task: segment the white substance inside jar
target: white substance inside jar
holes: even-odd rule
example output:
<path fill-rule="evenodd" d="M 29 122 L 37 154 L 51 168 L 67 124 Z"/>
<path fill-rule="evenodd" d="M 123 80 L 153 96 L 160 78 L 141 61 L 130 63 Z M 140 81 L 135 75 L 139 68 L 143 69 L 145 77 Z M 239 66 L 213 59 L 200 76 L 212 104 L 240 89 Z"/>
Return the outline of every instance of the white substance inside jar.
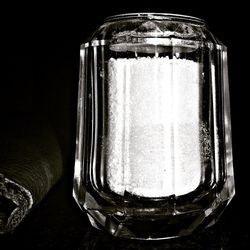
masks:
<path fill-rule="evenodd" d="M 143 197 L 161 197 L 173 195 L 183 195 L 195 190 L 200 183 L 201 175 L 200 123 L 199 118 L 200 91 L 199 87 L 200 77 L 200 64 L 190 60 L 164 57 L 141 57 L 134 59 L 110 59 L 108 63 L 108 103 L 107 112 L 108 126 L 106 138 L 106 158 L 105 162 L 107 183 L 113 192 L 122 195 L 126 192 Z"/>

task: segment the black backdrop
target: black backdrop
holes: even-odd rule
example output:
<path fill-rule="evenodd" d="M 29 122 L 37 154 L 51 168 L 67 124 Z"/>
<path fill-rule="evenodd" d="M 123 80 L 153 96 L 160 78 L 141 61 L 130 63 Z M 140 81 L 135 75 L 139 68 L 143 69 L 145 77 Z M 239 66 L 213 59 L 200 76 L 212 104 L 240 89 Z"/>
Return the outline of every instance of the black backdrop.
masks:
<path fill-rule="evenodd" d="M 47 118 L 56 132 L 64 157 L 66 187 L 61 181 L 32 213 L 26 219 L 14 234 L 2 239 L 3 244 L 10 244 L 14 247 L 19 245 L 29 249 L 78 249 L 92 249 L 87 247 L 89 227 L 86 217 L 82 215 L 71 198 L 71 183 L 73 170 L 75 139 L 76 109 L 79 61 L 79 48 L 88 36 L 92 34 L 102 22 L 104 18 L 110 15 L 129 12 L 161 12 L 176 13 L 196 16 L 206 20 L 210 29 L 228 48 L 229 71 L 234 159 L 234 165 L 236 184 L 236 196 L 222 218 L 222 236 L 219 241 L 222 249 L 244 249 L 250 245 L 248 224 L 250 218 L 247 204 L 249 195 L 249 167 L 248 154 L 249 131 L 248 120 L 249 108 L 247 68 L 248 47 L 247 7 L 237 2 L 224 4 L 217 1 L 191 2 L 169 1 L 165 0 L 139 4 L 132 1 L 106 2 L 93 2 L 77 4 L 61 3 L 57 5 L 53 5 L 39 3 L 26 5 L 22 3 L 18 5 L 11 3 L 7 6 L 2 6 L 3 18 L 0 31 L 3 44 L 1 50 L 2 71 L 0 85 L 0 113 L 2 122 L 17 113 L 38 114 Z M 215 231 L 211 231 L 209 238 L 194 244 L 192 249 L 206 249 L 204 242 L 215 242 L 208 249 L 220 249 L 216 244 L 217 240 Z M 158 249 L 168 249 L 157 244 Z M 108 250 L 108 240 L 104 241 Z"/>

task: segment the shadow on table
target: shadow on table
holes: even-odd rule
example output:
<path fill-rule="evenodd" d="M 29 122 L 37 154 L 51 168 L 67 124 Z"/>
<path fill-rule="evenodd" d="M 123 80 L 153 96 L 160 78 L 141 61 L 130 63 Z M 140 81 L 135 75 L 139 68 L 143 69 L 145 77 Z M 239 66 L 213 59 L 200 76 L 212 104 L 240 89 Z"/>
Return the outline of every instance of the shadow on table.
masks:
<path fill-rule="evenodd" d="M 223 250 L 223 240 L 220 226 L 217 225 L 209 229 L 191 236 L 175 239 L 156 241 L 151 241 L 129 240 L 119 238 L 115 238 L 95 229 L 91 229 L 86 233 L 80 246 L 78 249 L 81 250 L 129 250 L 127 249 L 137 250 L 141 249 L 146 250 L 181 249 L 193 249 L 197 250 L 201 249 L 203 250 L 207 249 L 212 250 Z"/>

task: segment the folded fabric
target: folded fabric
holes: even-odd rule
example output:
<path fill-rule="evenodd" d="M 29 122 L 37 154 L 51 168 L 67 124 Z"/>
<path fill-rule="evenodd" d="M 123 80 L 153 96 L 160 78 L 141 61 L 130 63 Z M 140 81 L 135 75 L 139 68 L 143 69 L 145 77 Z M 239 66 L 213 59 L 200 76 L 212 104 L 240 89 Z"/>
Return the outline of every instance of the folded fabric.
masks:
<path fill-rule="evenodd" d="M 0 129 L 0 233 L 4 233 L 9 232 L 16 228 L 27 214 L 37 205 L 61 176 L 63 170 L 62 158 L 59 145 L 53 131 L 46 121 L 35 117 L 31 115 L 20 115 L 13 118 L 8 118 L 1 122 Z"/>

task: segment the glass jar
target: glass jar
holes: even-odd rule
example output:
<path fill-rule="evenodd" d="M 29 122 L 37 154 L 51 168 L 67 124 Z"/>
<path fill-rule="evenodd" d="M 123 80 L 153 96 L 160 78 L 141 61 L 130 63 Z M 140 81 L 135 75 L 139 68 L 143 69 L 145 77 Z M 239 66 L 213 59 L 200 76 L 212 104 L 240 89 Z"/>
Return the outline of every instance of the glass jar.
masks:
<path fill-rule="evenodd" d="M 88 42 L 81 45 L 80 55 L 81 59 L 78 104 L 77 136 L 73 196 L 82 210 L 86 211 L 92 226 L 108 231 L 111 235 L 128 238 L 145 239 L 163 239 L 187 235 L 198 229 L 213 225 L 235 194 L 233 171 L 227 61 L 227 49 L 208 29 L 204 21 L 194 17 L 161 13 L 133 13 L 113 16 L 106 19 Z"/>

